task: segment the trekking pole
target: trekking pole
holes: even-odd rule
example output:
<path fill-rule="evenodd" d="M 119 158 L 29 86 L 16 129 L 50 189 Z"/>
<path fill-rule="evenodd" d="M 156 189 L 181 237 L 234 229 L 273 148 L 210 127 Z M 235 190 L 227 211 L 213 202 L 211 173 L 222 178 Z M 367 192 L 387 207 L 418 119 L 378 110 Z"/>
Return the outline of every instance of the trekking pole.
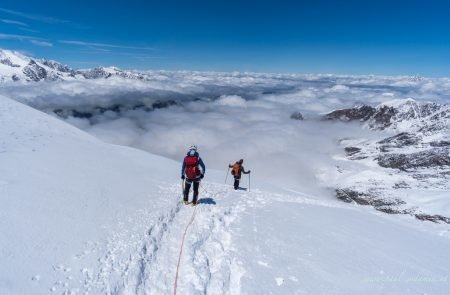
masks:
<path fill-rule="evenodd" d="M 248 191 L 250 192 L 251 176 L 251 173 L 249 173 L 249 190 Z"/>
<path fill-rule="evenodd" d="M 227 180 L 230 169 L 230 167 L 228 167 L 228 170 L 226 174 L 225 185 L 227 182 Z"/>
<path fill-rule="evenodd" d="M 184 179 L 181 179 L 182 194 L 182 195 L 184 199 L 184 194 L 185 188 L 184 183 L 185 185 Z"/>

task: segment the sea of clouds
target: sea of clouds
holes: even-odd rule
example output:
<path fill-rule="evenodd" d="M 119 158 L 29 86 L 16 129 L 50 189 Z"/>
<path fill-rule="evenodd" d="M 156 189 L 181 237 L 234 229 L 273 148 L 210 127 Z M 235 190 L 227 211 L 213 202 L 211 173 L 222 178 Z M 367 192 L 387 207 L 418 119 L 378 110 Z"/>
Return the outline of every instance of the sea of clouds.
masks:
<path fill-rule="evenodd" d="M 336 142 L 343 137 L 369 137 L 369 132 L 358 125 L 321 121 L 321 114 L 337 109 L 362 104 L 374 105 L 391 100 L 413 98 L 417 100 L 448 102 L 450 97 L 450 79 L 427 79 L 416 77 L 345 76 L 323 75 L 296 75 L 237 73 L 168 72 L 147 72 L 150 79 L 146 81 L 119 78 L 35 83 L 6 83 L 0 89 L 0 93 L 56 116 L 55 109 L 61 119 L 86 131 L 107 142 L 134 147 L 181 161 L 190 144 L 196 144 L 208 168 L 227 170 L 228 164 L 241 158 L 245 159 L 245 167 L 252 170 L 255 181 L 266 182 L 314 193 L 326 186 L 326 180 L 320 175 L 330 175 L 330 170 L 336 170 L 335 156 L 344 153 Z M 290 119 L 294 112 L 301 112 L 305 120 Z M 84 115 L 74 117 L 73 110 Z"/>

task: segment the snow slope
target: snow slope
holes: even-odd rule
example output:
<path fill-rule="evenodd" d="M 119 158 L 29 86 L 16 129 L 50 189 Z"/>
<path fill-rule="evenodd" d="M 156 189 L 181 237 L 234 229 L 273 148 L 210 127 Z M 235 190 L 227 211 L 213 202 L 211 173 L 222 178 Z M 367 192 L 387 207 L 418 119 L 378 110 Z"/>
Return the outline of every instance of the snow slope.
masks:
<path fill-rule="evenodd" d="M 0 97 L 0 204 L 0 262 L 0 294 L 173 294 L 175 274 L 183 234 L 191 219 L 180 262 L 177 294 L 447 294 L 450 287 L 449 276 L 450 262 L 450 233 L 447 225 L 423 223 L 408 216 L 390 216 L 362 207 L 349 205 L 330 199 L 258 184 L 251 192 L 233 190 L 223 183 L 224 171 L 208 171 L 201 190 L 201 204 L 195 208 L 180 204 L 179 163 L 133 149 L 104 143 L 52 117 L 4 97 Z"/>
<path fill-rule="evenodd" d="M 2 235 L 0 242 L 2 267 L 0 271 L 0 294 L 17 294 L 46 293 L 58 277 L 59 263 L 68 264 L 83 247 L 84 243 L 100 240 L 107 235 L 109 226 L 119 217 L 132 215 L 138 208 L 155 206 L 155 198 L 150 198 L 152 191 L 163 181 L 169 181 L 174 178 L 173 170 L 179 166 L 168 160 L 129 148 L 104 144 L 90 136 L 45 114 L 5 98 L 0 97 L 0 136 L 1 140 L 0 161 L 0 188 L 1 192 L 0 229 Z M 166 169 L 158 170 L 162 165 Z M 72 274 L 67 270 L 67 277 Z"/>

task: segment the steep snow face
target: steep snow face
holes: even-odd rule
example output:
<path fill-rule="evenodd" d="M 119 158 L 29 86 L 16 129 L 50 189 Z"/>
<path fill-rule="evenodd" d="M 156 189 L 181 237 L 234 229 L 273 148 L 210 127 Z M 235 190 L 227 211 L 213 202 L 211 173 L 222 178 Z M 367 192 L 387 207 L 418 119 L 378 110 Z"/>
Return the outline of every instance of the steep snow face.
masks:
<path fill-rule="evenodd" d="M 63 288 L 58 282 L 69 277 L 76 279 L 82 274 L 81 269 L 74 269 L 66 265 L 71 264 L 84 254 L 84 245 L 103 246 L 97 244 L 110 233 L 110 227 L 115 225 L 118 218 L 125 219 L 133 214 L 140 208 L 155 209 L 160 201 L 164 203 L 157 195 L 158 186 L 173 181 L 178 174 L 179 167 L 177 163 L 133 149 L 105 144 L 81 131 L 45 114 L 3 97 L 0 97 L 0 198 L 1 207 L 0 212 L 0 258 L 2 266 L 0 272 L 0 294 L 47 294 L 53 287 Z M 88 265 L 93 266 L 94 260 Z"/>

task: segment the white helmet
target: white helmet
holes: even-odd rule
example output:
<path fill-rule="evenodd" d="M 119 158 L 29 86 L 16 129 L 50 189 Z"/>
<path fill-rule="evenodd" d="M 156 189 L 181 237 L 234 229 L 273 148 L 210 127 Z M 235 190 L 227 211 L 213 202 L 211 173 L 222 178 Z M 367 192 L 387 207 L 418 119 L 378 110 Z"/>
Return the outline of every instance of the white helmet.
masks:
<path fill-rule="evenodd" d="M 197 146 L 195 145 L 191 145 L 189 149 L 190 150 L 198 151 L 197 150 Z"/>

